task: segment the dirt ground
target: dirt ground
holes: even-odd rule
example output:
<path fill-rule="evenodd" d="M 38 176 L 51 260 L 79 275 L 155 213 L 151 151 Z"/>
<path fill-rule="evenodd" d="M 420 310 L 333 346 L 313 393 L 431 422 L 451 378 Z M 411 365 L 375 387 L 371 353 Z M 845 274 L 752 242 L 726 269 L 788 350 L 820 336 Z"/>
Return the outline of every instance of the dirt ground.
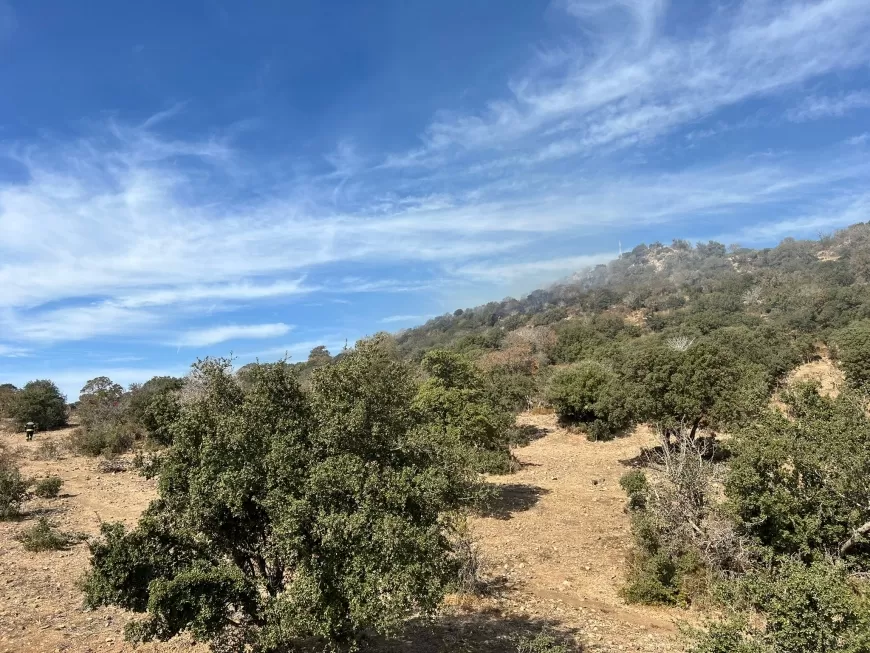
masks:
<path fill-rule="evenodd" d="M 556 426 L 553 415 L 525 415 L 519 421 L 537 427 L 538 435 L 531 444 L 514 451 L 523 468 L 511 475 L 491 478 L 501 489 L 488 514 L 473 519 L 472 532 L 485 563 L 485 574 L 493 589 L 488 597 L 453 602 L 435 622 L 410 628 L 402 638 L 371 645 L 371 650 L 403 652 L 497 652 L 514 650 L 512 637 L 549 627 L 574 637 L 580 647 L 588 651 L 680 651 L 676 622 L 693 616 L 682 611 L 625 605 L 619 596 L 629 538 L 629 524 L 618 479 L 628 468 L 625 464 L 654 439 L 643 427 L 624 439 L 595 444 Z M 35 499 L 26 503 L 23 518 L 0 523 L 0 653 L 54 651 L 85 652 L 134 650 L 123 639 L 123 626 L 132 616 L 115 609 L 85 610 L 77 583 L 88 564 L 87 544 L 78 544 L 63 552 L 28 553 L 14 536 L 44 514 L 61 529 L 97 536 L 101 521 L 119 520 L 132 525 L 155 493 L 155 484 L 132 472 L 100 473 L 97 460 L 63 453 L 59 460 L 35 460 L 40 440 L 66 441 L 68 430 L 37 435 L 35 442 L 27 444 L 21 434 L 0 433 L 0 440 L 8 450 L 17 451 L 23 474 L 30 476 L 58 475 L 65 481 L 59 499 Z M 139 646 L 138 651 L 205 651 L 185 640 Z"/>

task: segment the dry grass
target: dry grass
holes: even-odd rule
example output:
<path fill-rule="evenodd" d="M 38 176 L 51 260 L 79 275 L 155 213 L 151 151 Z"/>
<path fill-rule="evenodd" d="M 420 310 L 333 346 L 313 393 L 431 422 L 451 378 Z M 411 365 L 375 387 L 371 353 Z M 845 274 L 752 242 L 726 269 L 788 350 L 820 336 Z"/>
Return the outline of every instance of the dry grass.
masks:
<path fill-rule="evenodd" d="M 819 391 L 823 396 L 835 398 L 839 394 L 845 383 L 845 379 L 842 371 L 838 369 L 827 355 L 827 352 L 823 352 L 820 358 L 801 365 L 791 372 L 786 379 L 784 386 L 788 387 L 798 382 L 813 381 L 820 383 Z M 784 413 L 786 412 L 786 407 L 779 397 L 777 392 L 771 399 L 771 406 Z"/>

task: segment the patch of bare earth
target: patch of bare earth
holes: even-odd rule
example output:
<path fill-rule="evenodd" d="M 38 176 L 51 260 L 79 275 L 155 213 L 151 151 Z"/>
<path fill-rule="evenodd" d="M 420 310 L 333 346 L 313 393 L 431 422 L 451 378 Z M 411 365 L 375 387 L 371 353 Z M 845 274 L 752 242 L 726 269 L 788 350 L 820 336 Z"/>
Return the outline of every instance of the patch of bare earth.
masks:
<path fill-rule="evenodd" d="M 536 427 L 541 437 L 514 452 L 524 467 L 514 475 L 491 477 L 502 489 L 491 515 L 474 519 L 473 531 L 492 572 L 504 577 L 505 590 L 490 602 L 509 618 L 526 616 L 575 633 L 588 651 L 680 651 L 675 620 L 690 618 L 689 613 L 676 610 L 627 605 L 618 594 L 624 582 L 625 559 L 630 543 L 630 522 L 624 510 L 626 498 L 617 481 L 629 469 L 624 462 L 635 458 L 642 448 L 656 444 L 654 435 L 643 426 L 628 436 L 609 442 L 588 442 L 582 434 L 571 433 L 557 426 L 555 416 L 522 414 L 519 422 Z"/>
<path fill-rule="evenodd" d="M 17 451 L 22 474 L 29 477 L 60 476 L 64 482 L 58 499 L 34 499 L 24 504 L 24 514 L 17 520 L 0 522 L 0 653 L 58 651 L 83 652 L 110 651 L 132 651 L 133 647 L 123 641 L 123 628 L 132 616 L 116 609 L 85 610 L 77 583 L 88 566 L 89 551 L 86 543 L 77 544 L 64 551 L 27 552 L 14 537 L 43 515 L 60 529 L 92 536 L 98 535 L 101 521 L 121 521 L 131 526 L 156 493 L 155 482 L 146 480 L 134 472 L 102 473 L 97 470 L 99 460 L 64 453 L 59 460 L 34 460 L 41 441 L 55 441 L 61 446 L 70 433 L 68 429 L 37 434 L 33 442 L 25 442 L 23 434 L 1 433 L 0 439 L 8 450 Z M 155 646 L 139 646 L 138 651 L 168 651 L 193 650 L 187 641 Z"/>
<path fill-rule="evenodd" d="M 836 398 L 844 386 L 845 380 L 843 372 L 837 368 L 827 355 L 823 354 L 820 358 L 801 365 L 790 372 L 786 379 L 785 385 L 790 386 L 801 381 L 814 381 L 820 384 L 819 391 L 822 396 Z M 771 405 L 782 412 L 786 412 L 786 407 L 777 394 L 771 400 Z"/>
<path fill-rule="evenodd" d="M 842 371 L 837 368 L 826 355 L 818 359 L 801 365 L 788 375 L 788 384 L 811 380 L 821 383 L 820 392 L 823 396 L 836 397 L 843 386 L 845 379 Z"/>
<path fill-rule="evenodd" d="M 594 443 L 558 427 L 552 414 L 523 414 L 519 422 L 537 427 L 539 438 L 514 452 L 523 465 L 517 473 L 490 479 L 501 488 L 487 515 L 474 518 L 472 525 L 493 588 L 489 597 L 452 601 L 435 621 L 413 625 L 402 637 L 365 647 L 369 650 L 430 653 L 479 652 L 493 653 L 515 651 L 514 637 L 548 627 L 570 635 L 588 651 L 680 651 L 675 621 L 690 616 L 682 611 L 626 605 L 617 592 L 624 581 L 625 555 L 630 542 L 628 517 L 624 512 L 625 499 L 617 480 L 628 468 L 619 461 L 635 458 L 642 447 L 655 443 L 652 434 L 644 428 L 614 442 Z M 98 460 L 65 454 L 58 460 L 34 460 L 40 440 L 65 441 L 69 431 L 38 434 L 34 443 L 25 443 L 21 434 L 0 434 L 8 449 L 19 449 L 22 472 L 29 476 L 58 475 L 65 481 L 59 499 L 28 501 L 22 520 L 0 523 L 0 653 L 43 651 L 133 651 L 133 647 L 123 641 L 123 627 L 133 616 L 117 609 L 84 610 L 76 583 L 88 566 L 87 544 L 78 544 L 63 552 L 28 553 L 13 537 L 44 513 L 61 529 L 97 536 L 101 521 L 119 520 L 132 525 L 156 492 L 155 484 L 133 472 L 99 473 Z M 138 651 L 205 651 L 184 638 L 172 642 L 139 646 Z"/>

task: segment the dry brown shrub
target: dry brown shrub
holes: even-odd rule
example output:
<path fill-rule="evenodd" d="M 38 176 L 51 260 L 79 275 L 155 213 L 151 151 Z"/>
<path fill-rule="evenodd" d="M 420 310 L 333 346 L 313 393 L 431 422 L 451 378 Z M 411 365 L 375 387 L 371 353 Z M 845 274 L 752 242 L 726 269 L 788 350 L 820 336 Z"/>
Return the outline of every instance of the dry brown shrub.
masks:
<path fill-rule="evenodd" d="M 509 347 L 529 346 L 532 353 L 545 353 L 556 341 L 556 333 L 551 327 L 545 326 L 525 326 L 508 333 L 505 339 L 505 343 Z"/>
<path fill-rule="evenodd" d="M 480 357 L 477 362 L 478 366 L 484 371 L 490 371 L 497 368 L 502 368 L 519 373 L 532 374 L 536 373 L 539 367 L 539 362 L 532 353 L 531 348 L 526 344 L 490 352 Z"/>

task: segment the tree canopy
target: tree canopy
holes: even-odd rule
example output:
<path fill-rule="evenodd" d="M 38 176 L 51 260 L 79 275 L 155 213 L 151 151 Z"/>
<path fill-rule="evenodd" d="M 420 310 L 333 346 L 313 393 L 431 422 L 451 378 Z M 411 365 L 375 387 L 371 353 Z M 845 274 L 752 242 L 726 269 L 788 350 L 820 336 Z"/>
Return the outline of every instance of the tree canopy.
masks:
<path fill-rule="evenodd" d="M 314 371 L 309 392 L 301 388 L 291 367 L 285 363 L 252 367 L 246 385 L 239 383 L 225 360 L 205 360 L 194 366 L 178 419 L 172 424 L 173 441 L 161 465 L 158 496 L 131 532 L 116 524 L 103 526 L 104 539 L 92 545 L 93 567 L 85 585 L 89 605 L 116 605 L 148 615 L 131 627 L 130 636 L 137 640 L 166 639 L 185 630 L 221 646 L 251 644 L 269 649 L 311 637 L 334 643 L 356 641 L 364 631 L 389 632 L 410 614 L 434 611 L 455 571 L 449 536 L 452 515 L 468 501 L 475 479 L 455 445 L 432 437 L 432 427 L 413 406 L 416 389 L 411 369 L 388 353 L 377 341 L 361 342 L 337 362 Z"/>
<path fill-rule="evenodd" d="M 27 422 L 34 422 L 40 430 L 47 430 L 64 426 L 67 422 L 67 411 L 66 398 L 51 380 L 35 380 L 27 383 L 20 391 L 16 393 L 10 407 L 10 413 L 18 428 L 23 430 Z"/>

